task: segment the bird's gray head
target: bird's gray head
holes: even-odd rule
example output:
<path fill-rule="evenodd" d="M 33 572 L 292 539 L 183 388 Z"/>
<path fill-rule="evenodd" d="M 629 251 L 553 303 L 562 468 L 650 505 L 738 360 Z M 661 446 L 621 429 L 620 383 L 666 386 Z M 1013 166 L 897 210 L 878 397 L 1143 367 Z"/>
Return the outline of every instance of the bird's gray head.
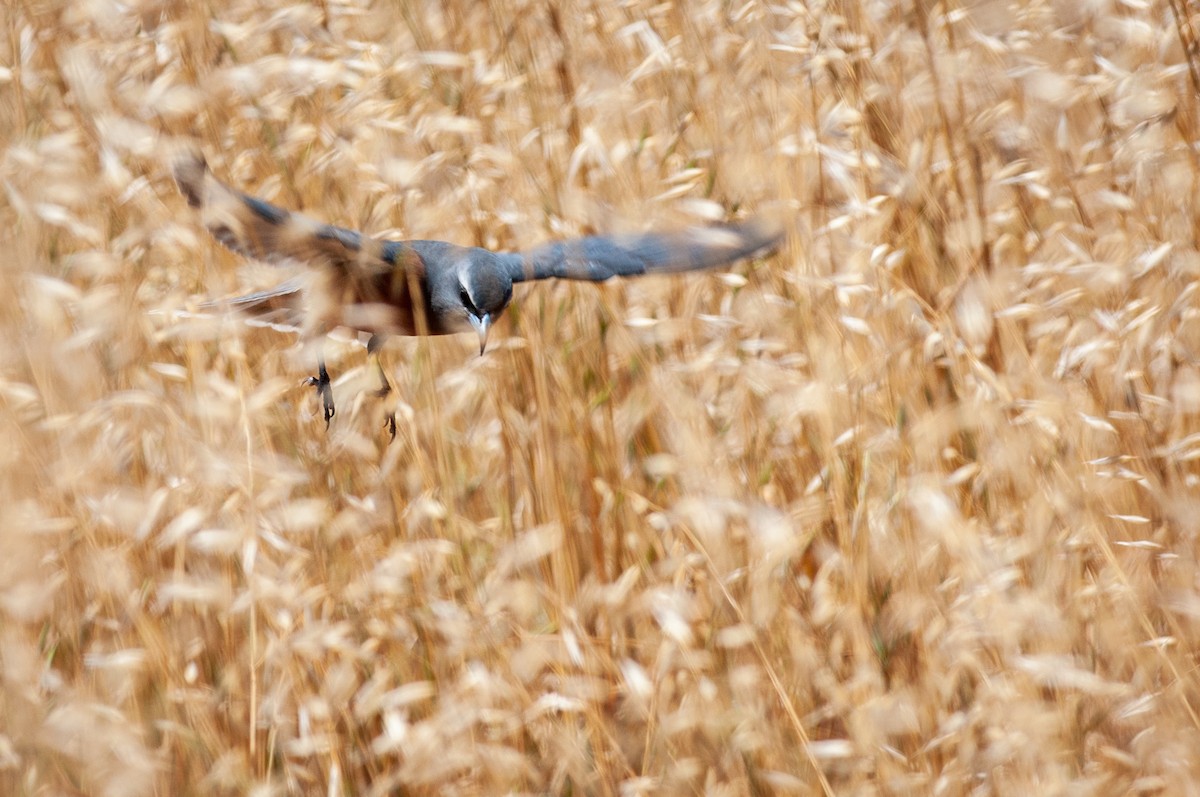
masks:
<path fill-rule="evenodd" d="M 449 325 L 461 331 L 474 330 L 479 336 L 482 355 L 492 323 L 498 318 L 512 298 L 512 280 L 495 260 L 493 253 L 472 249 L 448 272 L 442 284 L 437 286 L 433 300 L 438 314 L 449 321 Z"/>

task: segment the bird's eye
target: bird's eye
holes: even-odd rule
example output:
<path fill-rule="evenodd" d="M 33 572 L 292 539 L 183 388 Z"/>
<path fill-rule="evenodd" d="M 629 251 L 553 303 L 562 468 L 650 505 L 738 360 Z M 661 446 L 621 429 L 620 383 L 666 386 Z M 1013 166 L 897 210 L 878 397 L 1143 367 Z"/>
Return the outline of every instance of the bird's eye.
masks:
<path fill-rule="evenodd" d="M 478 312 L 468 292 L 465 287 L 460 285 L 459 297 L 462 304 L 471 314 L 478 315 Z"/>

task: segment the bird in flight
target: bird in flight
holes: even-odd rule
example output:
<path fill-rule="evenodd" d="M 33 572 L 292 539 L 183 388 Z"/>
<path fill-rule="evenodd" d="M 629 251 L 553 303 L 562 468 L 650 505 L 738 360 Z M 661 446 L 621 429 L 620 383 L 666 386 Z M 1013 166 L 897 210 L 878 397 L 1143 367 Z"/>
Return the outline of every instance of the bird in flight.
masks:
<path fill-rule="evenodd" d="M 381 379 L 380 397 L 391 389 L 377 355 L 389 335 L 438 335 L 475 331 L 483 354 L 490 329 L 513 298 L 513 283 L 554 278 L 602 282 L 613 277 L 690 271 L 723 265 L 776 248 L 783 236 L 777 228 L 757 220 L 666 232 L 587 237 L 547 243 L 525 252 L 499 252 L 429 240 L 394 241 L 323 223 L 235 190 L 214 177 L 201 154 L 190 151 L 175 161 L 173 172 L 179 188 L 211 234 L 232 251 L 269 263 L 297 262 L 306 266 L 303 274 L 266 290 L 207 305 L 238 309 L 253 316 L 282 311 L 298 323 L 303 338 L 312 339 L 342 327 L 370 334 L 367 349 Z M 305 381 L 320 394 L 327 428 L 335 413 L 330 378 L 322 356 L 318 357 L 318 374 Z M 395 415 L 388 417 L 388 429 L 395 438 Z"/>

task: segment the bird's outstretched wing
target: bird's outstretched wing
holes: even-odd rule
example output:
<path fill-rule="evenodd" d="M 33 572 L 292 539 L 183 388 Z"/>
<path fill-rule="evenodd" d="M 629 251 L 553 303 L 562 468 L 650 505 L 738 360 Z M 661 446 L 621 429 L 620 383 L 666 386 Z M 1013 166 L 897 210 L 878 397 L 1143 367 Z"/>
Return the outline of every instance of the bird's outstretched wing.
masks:
<path fill-rule="evenodd" d="M 681 272 L 715 267 L 776 248 L 784 237 L 780 229 L 760 220 L 687 229 L 668 233 L 648 233 L 632 235 L 594 236 L 568 241 L 552 242 L 523 253 L 508 253 L 500 255 L 514 282 L 556 278 L 592 281 L 602 281 L 618 276 Z"/>
<path fill-rule="evenodd" d="M 217 240 L 233 251 L 266 262 L 294 261 L 307 265 L 326 264 L 339 271 L 358 274 L 378 273 L 402 265 L 419 262 L 402 242 L 382 241 L 355 231 L 320 222 L 235 190 L 214 177 L 202 156 L 189 151 L 175 162 L 173 171 L 177 184 L 191 206 L 199 211 L 206 227 Z"/>

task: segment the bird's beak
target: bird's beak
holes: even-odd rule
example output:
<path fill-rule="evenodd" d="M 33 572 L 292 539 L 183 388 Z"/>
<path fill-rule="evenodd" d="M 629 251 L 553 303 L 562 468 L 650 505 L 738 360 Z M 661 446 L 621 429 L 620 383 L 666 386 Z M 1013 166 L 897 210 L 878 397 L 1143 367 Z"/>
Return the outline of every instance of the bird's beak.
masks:
<path fill-rule="evenodd" d="M 477 317 L 473 315 L 468 315 L 470 322 L 478 334 L 480 342 L 480 355 L 483 355 L 486 345 L 490 328 L 492 323 L 492 315 L 486 313 L 481 317 Z"/>

